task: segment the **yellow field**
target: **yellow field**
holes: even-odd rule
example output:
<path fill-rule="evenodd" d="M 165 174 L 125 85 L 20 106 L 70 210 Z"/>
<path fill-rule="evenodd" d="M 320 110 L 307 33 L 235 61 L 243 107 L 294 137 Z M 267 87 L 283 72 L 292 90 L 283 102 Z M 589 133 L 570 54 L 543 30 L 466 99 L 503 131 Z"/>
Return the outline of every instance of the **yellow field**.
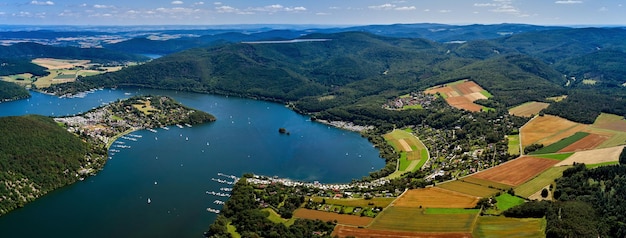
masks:
<path fill-rule="evenodd" d="M 560 95 L 562 96 L 558 96 L 546 98 L 548 100 L 554 101 L 555 102 L 559 102 L 567 98 L 567 95 Z"/>
<path fill-rule="evenodd" d="M 545 237 L 546 220 L 542 218 L 526 218 L 522 219 L 518 218 L 510 218 L 498 216 L 481 216 L 483 217 L 478 217 L 475 229 L 471 236 L 476 237 L 533 237 L 531 238 L 540 237 Z"/>
<path fill-rule="evenodd" d="M 159 110 L 151 106 L 151 102 L 149 101 L 140 101 L 144 103 L 142 104 L 133 104 L 133 107 L 137 109 L 147 115 L 149 115 L 153 112 L 150 111 L 157 111 Z"/>
<path fill-rule="evenodd" d="M 514 116 L 528 117 L 532 117 L 533 115 L 537 115 L 540 111 L 548 107 L 551 104 L 540 102 L 536 102 L 532 101 L 534 102 L 528 102 L 518 106 L 509 109 L 509 114 L 516 115 Z"/>
<path fill-rule="evenodd" d="M 400 231 L 425 232 L 471 232 L 474 223 L 479 213 L 473 214 L 425 214 L 425 209 L 402 207 L 389 207 L 380 214 L 377 217 L 368 228 L 372 229 Z"/>
<path fill-rule="evenodd" d="M 515 194 L 524 197 L 529 197 L 554 182 L 555 179 L 562 177 L 563 171 L 572 167 L 568 166 L 560 166 L 558 167 L 553 167 L 547 170 L 540 174 L 536 177 L 530 180 L 525 183 L 518 186 L 518 187 L 514 188 Z"/>
<path fill-rule="evenodd" d="M 356 207 L 364 207 L 373 206 L 382 207 L 386 207 L 392 202 L 396 199 L 395 197 L 389 198 L 374 197 L 374 198 L 368 200 L 355 198 L 353 199 L 326 199 L 321 197 L 312 197 L 311 199 L 315 202 L 321 203 L 323 199 L 325 199 L 327 205 L 328 204 L 345 206 Z M 369 205 L 371 203 L 374 205 Z"/>
<path fill-rule="evenodd" d="M 599 149 L 577 152 L 571 156 L 555 165 L 556 166 L 572 165 L 574 163 L 597 164 L 609 162 L 614 162 L 619 160 L 620 153 L 621 153 L 624 146 L 617 146 L 615 147 Z"/>
<path fill-rule="evenodd" d="M 486 186 L 482 186 L 477 184 L 465 182 L 461 180 L 457 180 L 453 181 L 436 184 L 437 187 L 465 194 L 472 196 L 479 197 L 488 197 L 492 196 L 497 193 L 502 191 L 494 188 L 490 188 Z"/>
<path fill-rule="evenodd" d="M 32 62 L 48 69 L 49 75 L 44 77 L 39 77 L 33 84 L 39 88 L 49 87 L 50 85 L 55 84 L 75 81 L 78 76 L 91 76 L 108 72 L 113 72 L 122 69 L 122 66 L 108 67 L 97 67 L 97 70 L 88 68 L 96 68 L 95 64 L 91 64 L 89 60 L 83 60 L 73 59 L 67 60 L 63 59 L 41 58 L 32 60 Z"/>
<path fill-rule="evenodd" d="M 465 194 L 436 187 L 430 187 L 428 188 L 412 189 L 405 192 L 390 206 L 397 207 L 428 208 L 471 208 L 475 207 L 478 201 L 478 197 Z"/>

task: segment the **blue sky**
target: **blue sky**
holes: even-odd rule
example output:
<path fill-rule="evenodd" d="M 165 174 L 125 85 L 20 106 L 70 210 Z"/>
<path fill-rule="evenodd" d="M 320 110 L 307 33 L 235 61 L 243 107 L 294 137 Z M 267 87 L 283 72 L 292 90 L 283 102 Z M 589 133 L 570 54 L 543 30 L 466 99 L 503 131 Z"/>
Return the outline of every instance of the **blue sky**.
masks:
<path fill-rule="evenodd" d="M 626 1 L 620 0 L 397 0 L 235 0 L 206 1 L 200 0 L 45 0 L 3 0 L 0 4 L 0 24 L 60 25 L 198 25 L 247 24 L 316 24 L 349 25 L 407 23 L 425 23 L 469 24 L 522 23 L 544 25 L 626 25 Z"/>

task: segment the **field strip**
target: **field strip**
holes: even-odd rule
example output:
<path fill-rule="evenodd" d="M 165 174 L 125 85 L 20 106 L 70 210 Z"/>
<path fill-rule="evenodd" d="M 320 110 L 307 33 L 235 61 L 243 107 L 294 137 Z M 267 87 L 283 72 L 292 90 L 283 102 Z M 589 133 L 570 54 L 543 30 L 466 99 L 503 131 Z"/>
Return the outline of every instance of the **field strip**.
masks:
<path fill-rule="evenodd" d="M 406 152 L 410 152 L 413 151 L 410 145 L 403 139 L 398 139 L 398 141 L 403 148 Z"/>
<path fill-rule="evenodd" d="M 621 146 L 592 150 L 577 152 L 573 155 L 555 165 L 556 166 L 571 165 L 574 163 L 597 164 L 601 163 L 618 161 L 621 153 L 624 146 Z"/>

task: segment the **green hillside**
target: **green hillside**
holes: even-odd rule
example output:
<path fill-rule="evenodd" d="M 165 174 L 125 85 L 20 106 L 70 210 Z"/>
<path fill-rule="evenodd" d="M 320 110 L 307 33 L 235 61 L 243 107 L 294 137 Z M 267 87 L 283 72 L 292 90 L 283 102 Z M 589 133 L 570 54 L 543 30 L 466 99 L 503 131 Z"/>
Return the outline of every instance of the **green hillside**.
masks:
<path fill-rule="evenodd" d="M 88 150 L 87 144 L 77 137 L 58 125 L 50 118 L 41 116 L 30 115 L 15 117 L 0 117 L 0 168 L 2 168 L 0 172 L 0 194 L 4 194 L 0 200 L 0 215 L 21 206 L 26 203 L 55 189 L 71 183 L 79 179 L 76 175 L 82 164 L 86 162 L 85 156 Z"/>
<path fill-rule="evenodd" d="M 626 91 L 618 84 L 621 70 L 619 58 L 626 48 L 626 42 L 615 39 L 626 34 L 626 30 L 607 28 L 562 28 L 556 30 L 515 34 L 497 39 L 450 44 L 414 38 L 391 38 L 360 32 L 348 32 L 329 34 L 314 33 L 301 39 L 318 39 L 318 41 L 283 44 L 258 44 L 240 43 L 193 49 L 165 56 L 142 65 L 111 73 L 80 79 L 78 83 L 55 86 L 47 91 L 63 94 L 82 91 L 97 87 L 108 87 L 128 85 L 242 96 L 290 103 L 297 111 L 340 120 L 357 120 L 362 123 L 380 125 L 379 119 L 394 124 L 393 116 L 381 116 L 376 112 L 387 99 L 411 92 L 416 92 L 432 86 L 469 78 L 476 82 L 495 96 L 477 103 L 492 108 L 516 105 L 530 101 L 542 101 L 549 96 L 578 94 L 594 103 L 576 104 L 571 102 L 582 99 L 574 95 L 560 103 L 553 103 L 547 111 L 577 122 L 593 121 L 598 113 L 606 109 L 597 105 L 612 105 L 623 102 Z M 607 79 L 595 87 L 566 83 L 571 76 L 588 75 L 590 71 Z M 615 61 L 601 66 L 594 60 L 584 60 L 586 56 Z M 626 108 L 609 109 L 613 114 L 626 115 Z M 597 52 L 599 48 L 609 48 L 613 51 Z M 594 112 L 577 115 L 576 111 Z M 618 97 L 606 97 L 602 95 L 614 95 Z M 576 90 L 583 90 L 578 93 L 571 93 Z"/>
<path fill-rule="evenodd" d="M 28 91 L 23 87 L 14 83 L 2 81 L 0 79 L 0 101 L 9 100 L 13 100 L 25 98 L 31 97 Z"/>

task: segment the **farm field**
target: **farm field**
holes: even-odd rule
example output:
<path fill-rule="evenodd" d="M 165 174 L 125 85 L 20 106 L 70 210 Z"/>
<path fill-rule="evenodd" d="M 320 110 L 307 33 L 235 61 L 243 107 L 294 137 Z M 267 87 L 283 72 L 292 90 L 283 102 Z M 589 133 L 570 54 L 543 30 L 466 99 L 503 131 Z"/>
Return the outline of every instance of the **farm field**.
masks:
<path fill-rule="evenodd" d="M 470 177 L 494 181 L 500 183 L 512 186 L 517 186 L 529 180 L 538 174 L 558 163 L 559 161 L 555 160 L 538 158 L 529 156 L 523 156 L 487 170 L 475 174 Z"/>
<path fill-rule="evenodd" d="M 562 139 L 554 143 L 548 145 L 536 151 L 530 152 L 531 155 L 538 154 L 556 153 L 578 141 L 588 136 L 589 134 L 590 133 L 582 132 L 577 132 L 572 135 L 568 137 Z"/>
<path fill-rule="evenodd" d="M 546 108 L 550 105 L 549 103 L 539 102 L 531 101 L 533 102 L 528 102 L 515 107 L 509 109 L 509 114 L 522 117 L 531 117 L 538 114 L 540 111 Z"/>
<path fill-rule="evenodd" d="M 571 156 L 555 165 L 556 166 L 572 165 L 574 162 L 579 163 L 592 164 L 596 164 L 619 161 L 619 156 L 625 146 L 621 145 L 623 146 L 619 146 L 608 148 L 599 149 L 577 152 Z"/>
<path fill-rule="evenodd" d="M 626 132 L 626 120 L 621 116 L 616 115 L 612 114 L 602 113 L 603 114 L 599 115 L 593 125 L 595 127 L 605 129 Z"/>
<path fill-rule="evenodd" d="M 479 185 L 484 187 L 497 189 L 502 190 L 506 190 L 512 187 L 512 186 L 497 182 L 474 177 L 473 176 L 469 176 L 458 180 L 473 184 Z"/>
<path fill-rule="evenodd" d="M 312 197 L 311 199 L 315 202 L 320 203 L 325 199 L 327 205 L 328 204 L 344 206 L 355 207 L 366 207 L 371 206 L 386 207 L 397 198 L 394 197 L 388 198 L 375 197 L 371 199 L 367 200 L 363 199 L 326 199 L 321 197 Z M 371 203 L 374 205 L 369 205 Z"/>
<path fill-rule="evenodd" d="M 384 210 L 374 221 L 368 228 L 376 230 L 391 230 L 398 231 L 421 232 L 450 232 L 467 233 L 471 232 L 475 220 L 479 213 L 469 214 L 425 214 L 424 209 L 409 207 L 403 207 L 391 206 Z"/>
<path fill-rule="evenodd" d="M 512 155 L 519 155 L 520 153 L 520 146 L 519 135 L 507 135 L 508 143 L 508 153 Z"/>
<path fill-rule="evenodd" d="M 416 208 L 420 207 L 429 208 L 474 208 L 478 201 L 478 197 L 471 196 L 456 192 L 435 187 L 429 187 L 431 188 L 415 189 L 409 190 L 392 203 L 391 207 L 403 207 Z"/>
<path fill-rule="evenodd" d="M 437 86 L 431 88 L 426 90 L 425 93 L 430 94 L 441 94 L 449 105 L 461 109 L 477 112 L 482 110 L 483 106 L 473 103 L 475 101 L 479 99 L 487 99 L 492 95 L 473 81 L 465 80 L 461 80 L 455 82 Z"/>
<path fill-rule="evenodd" d="M 596 134 L 590 134 L 588 135 L 573 143 L 572 143 L 558 151 L 561 152 L 573 152 L 593 149 L 596 148 L 604 142 L 608 140 L 609 136 L 602 135 Z"/>
<path fill-rule="evenodd" d="M 588 126 L 570 121 L 556 116 L 549 115 L 545 115 L 534 118 L 521 128 L 521 134 L 522 146 L 526 146 L 535 143 L 540 144 L 549 145 L 568 137 L 577 132 L 585 130 Z"/>
<path fill-rule="evenodd" d="M 472 237 L 470 233 L 461 233 L 445 232 L 441 233 L 427 232 L 414 232 L 400 231 L 382 230 L 378 230 L 367 228 L 359 228 L 351 226 L 337 225 L 331 235 L 333 237 L 356 237 L 354 238 L 365 237 L 369 238 L 372 237 L 385 237 L 408 238 L 470 238 Z"/>
<path fill-rule="evenodd" d="M 398 177 L 402 173 L 413 171 L 420 168 L 428 159 L 428 151 L 423 143 L 415 136 L 409 132 L 402 130 L 393 130 L 393 131 L 384 135 L 385 140 L 393 146 L 395 150 L 401 153 L 401 157 L 399 163 L 398 170 L 392 176 Z"/>
<path fill-rule="evenodd" d="M 486 187 L 488 186 L 482 186 L 477 184 L 465 182 L 461 180 L 452 181 L 438 184 L 436 186 L 440 188 L 465 194 L 472 196 L 479 197 L 489 197 L 501 191 L 497 189 Z"/>
<path fill-rule="evenodd" d="M 336 220 L 339 224 L 343 224 L 357 226 L 366 226 L 372 222 L 373 218 L 367 217 L 363 217 L 352 215 L 340 214 L 336 213 L 313 210 L 303 208 L 295 209 L 293 216 L 297 218 L 301 218 L 310 219 L 314 220 L 317 219 L 324 221 L 331 221 Z"/>
<path fill-rule="evenodd" d="M 93 68 L 94 64 L 91 64 L 89 60 L 67 59 L 39 58 L 32 60 L 32 63 L 48 68 L 49 75 L 37 79 L 34 83 L 38 88 L 48 87 L 53 84 L 72 82 L 79 76 L 90 76 L 107 72 L 111 72 L 121 70 L 122 66 L 110 67 L 98 67 L 98 70 L 88 69 L 89 68 Z"/>
<path fill-rule="evenodd" d="M 542 218 L 526 218 L 522 219 L 518 218 L 509 218 L 498 216 L 481 216 L 483 217 L 478 217 L 476 226 L 472 234 L 473 237 L 545 237 L 546 220 Z"/>

